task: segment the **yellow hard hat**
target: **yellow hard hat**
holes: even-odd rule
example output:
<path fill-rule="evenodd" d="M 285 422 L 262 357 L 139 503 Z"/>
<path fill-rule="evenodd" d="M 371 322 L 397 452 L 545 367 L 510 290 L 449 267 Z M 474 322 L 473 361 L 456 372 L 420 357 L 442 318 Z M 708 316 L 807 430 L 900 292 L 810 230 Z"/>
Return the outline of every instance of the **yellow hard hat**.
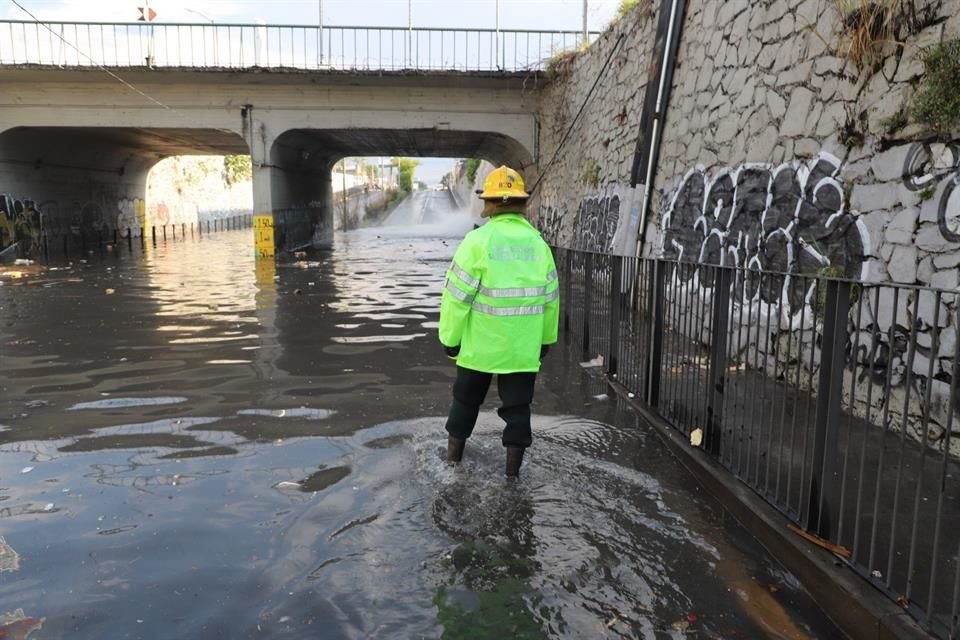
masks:
<path fill-rule="evenodd" d="M 529 199 L 529 194 L 525 191 L 523 178 L 518 172 L 506 166 L 501 166 L 489 173 L 485 181 L 483 191 L 477 191 L 480 198 L 486 200 L 509 199 Z"/>

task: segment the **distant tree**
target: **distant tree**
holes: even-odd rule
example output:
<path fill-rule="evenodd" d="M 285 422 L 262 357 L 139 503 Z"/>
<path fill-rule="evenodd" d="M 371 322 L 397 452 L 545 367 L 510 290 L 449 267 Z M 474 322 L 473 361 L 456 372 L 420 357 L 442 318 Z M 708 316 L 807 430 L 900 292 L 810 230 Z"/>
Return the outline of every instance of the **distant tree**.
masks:
<path fill-rule="evenodd" d="M 394 158 L 393 162 L 398 168 L 398 184 L 401 190 L 408 192 L 413 191 L 413 178 L 415 170 L 420 163 L 419 161 L 409 158 Z"/>
<path fill-rule="evenodd" d="M 452 183 L 453 177 L 452 172 L 448 172 L 442 176 L 441 181 L 441 185 L 447 187 Z"/>
<path fill-rule="evenodd" d="M 223 157 L 223 173 L 225 182 L 229 186 L 242 182 L 252 180 L 252 163 L 250 155 L 228 155 Z"/>
<path fill-rule="evenodd" d="M 481 160 L 476 158 L 472 158 L 467 160 L 466 165 L 466 175 L 468 182 L 472 186 L 475 182 L 477 173 Z"/>

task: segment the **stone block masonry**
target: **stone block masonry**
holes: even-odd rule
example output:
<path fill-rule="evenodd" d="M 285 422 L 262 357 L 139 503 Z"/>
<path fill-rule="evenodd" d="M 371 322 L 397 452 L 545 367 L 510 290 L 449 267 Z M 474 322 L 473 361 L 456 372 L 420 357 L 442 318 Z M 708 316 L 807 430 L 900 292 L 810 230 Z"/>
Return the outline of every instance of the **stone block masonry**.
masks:
<path fill-rule="evenodd" d="M 793 274 L 734 303 L 751 309 L 743 317 L 764 318 L 773 313 L 778 339 L 742 342 L 744 348 L 759 349 L 767 362 L 777 363 L 802 317 L 815 318 L 817 295 L 797 283 L 805 276 L 841 276 L 867 283 L 888 283 L 944 289 L 944 294 L 904 291 L 895 311 L 890 299 L 865 294 L 859 323 L 861 344 L 851 344 L 848 366 L 893 386 L 890 397 L 865 399 L 867 380 L 852 381 L 853 403 L 871 421 L 886 409 L 889 421 L 904 418 L 915 438 L 924 419 L 932 421 L 932 442 L 943 440 L 953 383 L 952 352 L 957 342 L 957 291 L 960 273 L 960 130 L 949 136 L 931 136 L 909 120 L 909 105 L 924 73 L 923 52 L 932 44 L 960 37 L 960 0 L 897 3 L 891 42 L 878 44 L 874 64 L 858 64 L 842 53 L 850 19 L 833 0 L 759 0 L 698 0 L 687 2 L 646 229 L 643 255 Z M 638 200 L 630 175 L 645 95 L 654 53 L 657 16 L 671 4 L 642 0 L 637 7 L 592 46 L 563 65 L 542 94 L 540 106 L 540 166 L 544 176 L 537 203 L 540 227 L 547 239 L 564 247 L 631 254 Z M 557 148 L 599 74 L 602 78 L 562 150 Z M 621 34 L 622 41 L 607 70 L 601 68 Z M 677 271 L 699 287 L 695 269 Z M 921 400 L 929 390 L 931 400 L 925 408 Z"/>

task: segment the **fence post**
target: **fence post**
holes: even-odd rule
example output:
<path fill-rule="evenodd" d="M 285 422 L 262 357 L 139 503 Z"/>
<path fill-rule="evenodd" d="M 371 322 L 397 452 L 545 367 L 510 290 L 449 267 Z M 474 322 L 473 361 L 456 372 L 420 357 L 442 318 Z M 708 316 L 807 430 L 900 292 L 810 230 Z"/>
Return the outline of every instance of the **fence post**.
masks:
<path fill-rule="evenodd" d="M 839 421 L 842 403 L 843 372 L 845 363 L 845 345 L 847 337 L 847 319 L 851 286 L 849 282 L 820 280 L 818 287 L 826 284 L 827 290 L 823 327 L 813 453 L 813 465 L 810 482 L 806 529 L 812 529 L 821 537 L 829 539 L 832 533 L 835 518 L 832 491 L 836 469 Z"/>
<path fill-rule="evenodd" d="M 648 292 L 647 307 L 650 311 L 649 333 L 647 347 L 647 381 L 646 400 L 648 405 L 654 408 L 658 407 L 661 375 L 664 326 L 664 311 L 666 280 L 666 264 L 660 260 L 653 260 L 653 283 Z"/>
<path fill-rule="evenodd" d="M 611 265 L 610 318 L 610 331 L 607 372 L 613 376 L 618 373 L 620 336 L 620 326 L 622 295 L 622 284 L 623 256 L 611 255 L 609 260 L 613 261 Z"/>
<path fill-rule="evenodd" d="M 728 357 L 728 335 L 732 274 L 730 269 L 715 266 L 713 305 L 711 323 L 711 348 L 709 368 L 709 382 L 706 433 L 706 451 L 715 456 L 719 456 L 722 437 L 722 420 L 724 405 L 725 382 Z"/>
<path fill-rule="evenodd" d="M 586 359 L 590 359 L 590 320 L 593 298 L 593 285 L 594 253 L 586 253 L 584 264 L 584 320 L 582 338 L 582 352 Z"/>
<path fill-rule="evenodd" d="M 570 328 L 570 311 L 572 284 L 573 262 L 573 251 L 569 249 L 564 250 L 565 255 L 564 292 L 563 304 L 564 318 L 564 328 L 565 332 L 569 332 Z"/>

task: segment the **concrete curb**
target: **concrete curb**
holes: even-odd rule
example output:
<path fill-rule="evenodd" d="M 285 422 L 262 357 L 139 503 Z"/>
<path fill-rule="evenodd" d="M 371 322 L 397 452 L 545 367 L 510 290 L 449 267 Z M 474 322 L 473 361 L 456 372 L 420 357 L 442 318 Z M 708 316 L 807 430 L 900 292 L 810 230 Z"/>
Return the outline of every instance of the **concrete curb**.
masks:
<path fill-rule="evenodd" d="M 667 422 L 637 400 L 629 398 L 627 390 L 615 381 L 607 379 L 611 388 L 638 413 L 642 420 L 655 430 L 670 450 L 706 490 L 714 497 L 777 559 L 798 578 L 814 600 L 823 610 L 851 639 L 902 640 L 931 637 L 911 616 L 827 551 L 805 541 L 788 530 L 788 520 L 748 487 L 735 479 L 721 466 L 698 449 L 693 448 Z"/>

